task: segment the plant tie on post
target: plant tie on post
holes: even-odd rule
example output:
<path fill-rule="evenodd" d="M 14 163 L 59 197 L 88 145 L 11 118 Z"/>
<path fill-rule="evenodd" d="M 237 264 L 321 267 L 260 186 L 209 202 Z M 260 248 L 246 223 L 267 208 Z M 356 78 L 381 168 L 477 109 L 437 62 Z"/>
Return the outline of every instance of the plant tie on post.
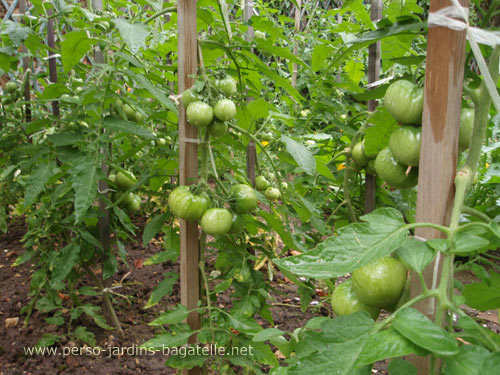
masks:
<path fill-rule="evenodd" d="M 496 88 L 496 84 L 493 80 L 490 74 L 486 63 L 478 45 L 483 44 L 493 47 L 500 44 L 500 32 L 486 31 L 469 25 L 468 19 L 469 9 L 460 5 L 457 0 L 450 0 L 452 5 L 444 8 L 436 12 L 430 12 L 428 19 L 428 27 L 445 27 L 459 31 L 466 31 L 466 35 L 471 47 L 471 49 L 478 64 L 479 69 L 484 79 L 485 84 L 496 110 L 500 113 L 500 98 Z"/>

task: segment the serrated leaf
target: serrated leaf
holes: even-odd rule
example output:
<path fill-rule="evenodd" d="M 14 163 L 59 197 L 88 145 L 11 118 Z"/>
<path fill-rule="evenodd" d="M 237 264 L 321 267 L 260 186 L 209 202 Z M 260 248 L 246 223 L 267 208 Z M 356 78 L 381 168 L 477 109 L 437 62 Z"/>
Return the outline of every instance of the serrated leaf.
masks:
<path fill-rule="evenodd" d="M 141 84 L 141 86 L 154 96 L 158 101 L 170 110 L 174 112 L 174 113 L 178 113 L 178 109 L 176 105 L 159 89 L 151 82 L 148 78 L 141 74 L 135 73 L 131 71 L 127 71 L 128 74 L 133 77 L 135 81 Z"/>
<path fill-rule="evenodd" d="M 378 107 L 375 113 L 368 118 L 367 122 L 372 125 L 365 130 L 365 152 L 368 157 L 372 157 L 378 154 L 383 149 L 389 145 L 389 140 L 392 133 L 398 126 L 397 122 L 384 107 Z"/>
<path fill-rule="evenodd" d="M 84 327 L 80 326 L 75 329 L 74 334 L 77 339 L 91 346 L 95 346 L 96 345 L 96 341 L 94 333 L 88 330 Z"/>
<path fill-rule="evenodd" d="M 419 273 L 423 272 L 424 268 L 435 258 L 435 253 L 431 247 L 430 247 L 424 242 L 412 239 L 410 239 L 404 243 L 402 247 L 397 250 L 396 255 L 409 266 L 414 270 Z"/>
<path fill-rule="evenodd" d="M 98 158 L 90 158 L 81 160 L 81 162 L 75 166 L 72 178 L 72 187 L 75 192 L 75 199 L 74 203 L 75 209 L 75 221 L 78 222 L 84 217 L 87 211 L 95 200 L 97 195 L 97 190 L 98 186 L 97 183 L 99 178 L 102 174 L 98 165 Z"/>
<path fill-rule="evenodd" d="M 255 334 L 262 330 L 262 327 L 254 320 L 250 318 L 239 317 L 231 315 L 230 318 L 230 323 L 232 327 L 233 328 L 238 331 L 242 333 Z"/>
<path fill-rule="evenodd" d="M 168 216 L 168 214 L 164 213 L 163 214 L 159 214 L 149 221 L 144 230 L 143 235 L 143 246 L 145 247 L 156 235 L 161 229 L 163 225 L 163 224 Z"/>
<path fill-rule="evenodd" d="M 176 354 L 170 355 L 168 359 L 165 363 L 168 368 L 183 369 L 190 369 L 194 367 L 202 367 L 205 362 L 209 357 L 208 356 L 200 355 L 196 354 L 196 348 L 193 348 L 193 354 L 189 354 L 189 348 L 187 348 L 186 353 L 188 354 L 184 355 Z"/>
<path fill-rule="evenodd" d="M 437 356 L 451 356 L 457 354 L 459 350 L 457 342 L 453 336 L 442 328 L 436 325 L 426 316 L 414 308 L 407 308 L 398 312 L 393 322 L 393 328 L 403 336 L 415 344 L 433 353 Z"/>
<path fill-rule="evenodd" d="M 398 359 L 397 359 L 390 361 L 388 367 L 389 375 L 417 375 L 417 368 L 410 362 L 406 360 Z"/>
<path fill-rule="evenodd" d="M 392 329 L 388 329 L 371 335 L 364 346 L 362 351 L 356 362 L 357 365 L 364 365 L 371 364 L 384 359 L 404 356 L 412 354 L 427 355 L 428 353 L 424 351 L 419 347 L 414 344 Z"/>
<path fill-rule="evenodd" d="M 404 221 L 400 212 L 392 208 L 380 208 L 360 218 L 366 222 L 353 224 L 339 229 L 339 235 L 327 239 L 314 249 L 297 256 L 273 260 L 281 269 L 300 276 L 324 279 L 342 276 L 389 254 L 402 246 L 407 239 L 408 232 L 404 227 Z"/>
<path fill-rule="evenodd" d="M 59 326 L 64 324 L 64 318 L 60 315 L 55 315 L 57 316 L 49 317 L 45 318 L 45 321 L 49 324 Z"/>
<path fill-rule="evenodd" d="M 40 99 L 53 99 L 58 98 L 63 94 L 68 94 L 72 93 L 70 91 L 64 84 L 60 83 L 53 83 L 48 85 L 40 96 Z"/>
<path fill-rule="evenodd" d="M 176 324 L 181 322 L 186 319 L 189 313 L 186 307 L 179 304 L 177 308 L 169 312 L 163 313 L 151 322 L 150 321 L 149 325 L 154 326 L 161 326 L 167 324 Z"/>
<path fill-rule="evenodd" d="M 161 281 L 157 287 L 153 291 L 147 303 L 144 308 L 146 309 L 151 307 L 155 305 L 165 296 L 171 294 L 173 290 L 173 286 L 174 286 L 178 279 L 178 274 L 173 272 L 165 273 L 165 279 Z"/>
<path fill-rule="evenodd" d="M 473 234 L 465 232 L 460 232 L 455 235 L 456 244 L 453 249 L 453 253 L 459 255 L 467 254 L 484 248 L 489 245 L 489 241 L 483 237 L 477 236 Z"/>
<path fill-rule="evenodd" d="M 133 122 L 128 121 L 117 117 L 107 117 L 103 123 L 104 127 L 113 131 L 118 132 L 136 135 L 140 137 L 150 139 L 154 139 L 155 137 L 150 131 Z"/>
<path fill-rule="evenodd" d="M 67 276 L 75 266 L 78 263 L 80 248 L 77 244 L 71 243 L 60 251 L 56 261 L 53 267 L 51 282 L 51 285 L 54 286 L 66 279 Z"/>
<path fill-rule="evenodd" d="M 78 307 L 78 309 L 92 318 L 95 324 L 104 329 L 108 330 L 112 330 L 113 328 L 106 323 L 106 321 L 103 316 L 99 314 L 99 307 L 93 305 L 87 304 Z"/>
<path fill-rule="evenodd" d="M 146 44 L 145 42 L 147 37 L 149 33 L 147 26 L 143 23 L 138 23 L 132 24 L 124 19 L 116 18 L 114 21 L 115 25 L 119 31 L 121 36 L 125 42 L 128 48 L 131 50 L 132 54 L 136 54 L 140 48 L 145 48 Z"/>
<path fill-rule="evenodd" d="M 47 333 L 45 333 L 40 340 L 36 343 L 35 347 L 39 347 L 40 348 L 45 347 L 49 347 L 53 345 L 58 341 L 60 340 L 60 337 L 58 335 Z"/>
<path fill-rule="evenodd" d="M 467 284 L 464 288 L 462 294 L 465 299 L 465 303 L 471 307 L 483 311 L 500 308 L 500 274 L 491 271 L 490 276 L 490 283 L 483 282 Z"/>
<path fill-rule="evenodd" d="M 368 333 L 374 327 L 374 321 L 367 312 L 359 311 L 352 314 L 347 315 L 328 320 L 321 328 L 324 334 L 324 338 L 329 342 L 340 343 L 355 339 Z"/>
<path fill-rule="evenodd" d="M 286 332 L 279 330 L 281 329 L 273 328 L 268 328 L 261 331 L 255 335 L 252 339 L 252 341 L 257 342 L 263 342 L 271 339 L 272 338 L 283 335 Z"/>
<path fill-rule="evenodd" d="M 331 55 L 333 51 L 331 46 L 327 44 L 320 44 L 316 46 L 315 46 L 312 53 L 311 60 L 311 67 L 314 72 L 318 72 L 322 68 L 326 66 L 325 62 L 327 58 Z"/>
<path fill-rule="evenodd" d="M 306 147 L 294 140 L 282 134 L 281 139 L 285 144 L 288 152 L 294 159 L 301 168 L 308 174 L 313 175 L 316 169 L 316 160 L 313 154 Z"/>
<path fill-rule="evenodd" d="M 257 213 L 265 219 L 268 224 L 276 231 L 285 245 L 292 249 L 304 250 L 303 245 L 297 242 L 289 232 L 284 229 L 283 223 L 279 220 L 272 214 L 262 210 Z"/>
<path fill-rule="evenodd" d="M 157 335 L 153 338 L 145 342 L 141 347 L 155 349 L 159 350 L 163 350 L 163 348 L 170 348 L 180 346 L 186 344 L 189 338 L 193 333 L 188 331 L 186 332 L 180 332 L 175 334 L 168 332 L 162 333 Z"/>
<path fill-rule="evenodd" d="M 55 175 L 55 171 L 56 165 L 52 160 L 47 162 L 39 165 L 37 169 L 34 170 L 28 179 L 26 183 L 26 187 L 24 203 L 24 208 L 30 207 L 34 203 L 38 196 L 44 189 L 46 184 L 51 177 Z"/>
<path fill-rule="evenodd" d="M 93 44 L 97 42 L 97 39 L 92 39 L 88 37 L 86 31 L 73 31 L 65 34 L 64 39 L 61 43 L 61 51 L 63 67 L 66 74 L 69 74 L 74 65 L 78 63 L 91 48 Z"/>

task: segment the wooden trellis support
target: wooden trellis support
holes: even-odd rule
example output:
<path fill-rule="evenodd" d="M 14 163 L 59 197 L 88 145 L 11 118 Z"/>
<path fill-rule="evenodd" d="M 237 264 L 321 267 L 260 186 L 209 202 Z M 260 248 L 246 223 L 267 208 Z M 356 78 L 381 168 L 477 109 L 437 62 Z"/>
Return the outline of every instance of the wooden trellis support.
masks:
<path fill-rule="evenodd" d="M 53 15 L 53 10 L 49 9 L 46 14 L 50 17 L 47 23 L 47 43 L 49 48 L 49 74 L 50 82 L 55 83 L 57 82 L 57 71 L 55 47 L 55 41 L 54 20 L 51 16 Z M 55 100 L 52 103 L 52 111 L 54 116 L 58 117 L 60 113 L 59 108 L 59 102 Z"/>
<path fill-rule="evenodd" d="M 178 31 L 178 89 L 180 94 L 195 83 L 193 77 L 197 72 L 196 0 L 177 1 Z M 199 249 L 199 232 L 197 223 L 180 220 L 180 269 L 181 291 L 181 302 L 189 310 L 196 308 L 200 297 L 200 275 L 198 263 L 200 258 Z M 185 110 L 181 103 L 179 107 L 179 173 L 180 185 L 189 185 L 197 182 L 198 176 L 198 166 L 197 143 L 189 140 L 197 139 L 197 128 L 192 126 L 187 122 Z M 200 315 L 194 310 L 188 315 L 187 322 L 194 331 L 200 328 Z M 189 374 L 200 374 L 200 368 L 189 369 Z M 194 343 L 197 337 L 191 336 L 190 343 Z"/>
<path fill-rule="evenodd" d="M 30 83 L 30 79 L 27 79 L 25 84 L 24 91 L 24 98 L 27 103 L 25 104 L 24 111 L 25 116 L 24 118 L 26 123 L 31 122 L 31 106 L 29 103 L 31 100 Z M 30 58 L 26 56 L 22 58 L 23 73 L 27 75 L 27 71 L 29 68 Z M 24 16 L 27 10 L 26 0 L 19 0 L 19 10 L 20 14 Z M 23 44 L 22 48 L 22 52 L 24 53 L 28 52 L 26 46 Z"/>
<path fill-rule="evenodd" d="M 424 102 L 420 159 L 419 164 L 419 177 L 416 218 L 416 222 L 430 222 L 447 226 L 449 225 L 455 191 L 454 184 L 457 163 L 459 127 L 464 73 L 466 36 L 464 31 L 456 31 L 443 27 L 434 27 L 429 29 L 428 36 Z M 437 313 L 433 298 L 423 301 L 416 305 L 419 310 L 432 318 Z M 424 271 L 424 277 L 426 284 L 430 289 L 434 273 L 439 274 L 440 266 L 439 258 Z M 411 357 L 412 362 L 416 364 L 419 375 L 429 374 L 429 357 Z M 416 235 L 425 239 L 442 238 L 443 234 L 435 229 L 427 228 L 417 228 Z M 449 0 L 430 0 L 430 12 L 434 12 L 452 4 Z M 417 275 L 412 276 L 411 296 L 420 295 L 421 288 Z M 468 6 L 467 0 L 460 0 L 461 6 Z"/>
<path fill-rule="evenodd" d="M 369 46 L 368 79 L 369 84 L 379 80 L 380 74 L 381 42 L 379 41 Z M 367 173 L 365 181 L 365 214 L 372 212 L 375 208 L 376 182 L 376 176 Z M 376 21 L 380 20 L 382 16 L 383 2 L 382 0 L 371 0 L 371 7 L 370 16 L 372 21 Z M 375 111 L 377 104 L 377 100 L 370 100 L 368 103 L 368 111 L 372 112 Z"/>

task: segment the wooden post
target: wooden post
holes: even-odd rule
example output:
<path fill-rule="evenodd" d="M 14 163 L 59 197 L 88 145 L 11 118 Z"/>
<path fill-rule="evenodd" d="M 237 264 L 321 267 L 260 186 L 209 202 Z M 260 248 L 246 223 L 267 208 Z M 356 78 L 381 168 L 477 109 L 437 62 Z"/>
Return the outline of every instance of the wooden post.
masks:
<path fill-rule="evenodd" d="M 465 58 L 465 46 L 466 36 L 464 31 L 456 31 L 442 27 L 434 27 L 429 29 L 428 36 L 427 57 L 421 147 L 419 166 L 419 177 L 416 218 L 416 222 L 430 222 L 442 225 L 449 225 L 454 196 L 454 180 L 457 164 L 459 127 Z M 432 288 L 433 274 L 439 275 L 441 267 L 440 260 L 439 258 L 424 271 L 424 278 L 428 287 Z M 435 303 L 433 299 L 423 301 L 415 306 L 422 312 L 430 317 L 434 317 L 436 313 Z M 411 361 L 417 366 L 419 375 L 429 374 L 429 358 L 417 357 L 412 357 Z M 416 235 L 426 239 L 439 238 L 444 237 L 442 233 L 430 228 L 417 228 Z M 452 4 L 449 0 L 430 0 L 430 11 L 434 12 Z M 411 296 L 420 295 L 421 289 L 417 275 L 412 275 Z M 461 5 L 468 6 L 467 0 L 461 0 Z"/>
<path fill-rule="evenodd" d="M 55 54 L 55 41 L 54 22 L 54 18 L 50 18 L 53 14 L 53 10 L 49 9 L 46 14 L 50 17 L 47 23 L 47 42 L 49 49 L 49 74 L 50 82 L 55 83 L 57 82 L 57 69 L 56 60 L 54 56 Z M 60 113 L 59 108 L 59 102 L 55 100 L 52 103 L 53 115 L 58 117 Z"/>
<path fill-rule="evenodd" d="M 297 6 L 295 9 L 295 30 L 297 36 L 300 31 L 301 25 L 301 12 L 302 0 L 297 0 Z M 292 86 L 296 88 L 297 79 L 298 65 L 295 63 L 293 63 L 292 74 Z M 296 40 L 294 47 L 294 56 L 298 56 L 298 41 Z"/>
<path fill-rule="evenodd" d="M 196 308 L 200 297 L 200 274 L 198 265 L 199 259 L 199 232 L 197 223 L 180 220 L 180 253 L 181 303 L 190 310 Z M 193 85 L 194 79 L 190 76 L 197 73 L 196 0 L 177 1 L 178 31 L 178 89 L 180 93 Z M 187 185 L 198 182 L 198 165 L 197 144 L 186 140 L 191 139 L 197 139 L 197 128 L 192 126 L 187 122 L 185 110 L 181 104 L 179 108 L 179 176 L 181 185 Z M 200 315 L 194 311 L 188 315 L 187 322 L 193 330 L 200 329 Z M 200 368 L 189 369 L 189 374 L 200 374 Z M 197 337 L 192 336 L 189 342 L 194 343 Z"/>
<path fill-rule="evenodd" d="M 246 158 L 246 168 L 247 176 L 251 183 L 255 189 L 255 180 L 256 174 L 255 172 L 257 159 L 256 146 L 254 141 L 250 140 L 247 147 Z M 245 23 L 252 17 L 253 13 L 253 0 L 244 0 L 244 8 L 243 13 Z M 246 36 L 249 41 L 253 39 L 254 31 L 253 27 L 249 27 Z M 250 102 L 254 98 L 248 97 L 246 102 Z"/>
<path fill-rule="evenodd" d="M 368 82 L 371 83 L 375 82 L 379 80 L 380 72 L 380 63 L 381 45 L 379 41 L 369 46 L 368 78 Z M 372 212 L 375 208 L 376 182 L 376 176 L 367 173 L 365 181 L 365 214 Z M 371 0 L 371 20 L 376 21 L 380 20 L 382 16 L 383 2 L 382 0 Z M 377 104 L 377 100 L 370 100 L 368 103 L 368 111 L 372 112 L 375 111 Z"/>
<path fill-rule="evenodd" d="M 26 124 L 31 121 L 31 105 L 28 103 L 31 101 L 30 84 L 30 79 L 27 79 L 24 88 L 24 98 L 26 102 L 24 109 L 25 119 Z M 26 56 L 22 58 L 23 73 L 26 74 L 29 68 L 30 58 Z M 26 0 L 19 0 L 19 12 L 24 16 L 26 12 Z M 26 47 L 23 43 L 22 48 L 22 52 L 24 53 L 28 52 Z M 23 22 L 24 24 L 24 19 Z"/>

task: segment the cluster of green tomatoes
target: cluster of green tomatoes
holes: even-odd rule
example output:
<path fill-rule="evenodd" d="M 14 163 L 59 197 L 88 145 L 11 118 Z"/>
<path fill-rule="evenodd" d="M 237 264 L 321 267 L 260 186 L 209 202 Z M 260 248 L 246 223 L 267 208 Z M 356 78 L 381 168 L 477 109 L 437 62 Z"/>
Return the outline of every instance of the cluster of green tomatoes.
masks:
<path fill-rule="evenodd" d="M 390 135 L 389 145 L 380 151 L 377 155 L 369 157 L 365 154 L 364 140 L 355 144 L 351 152 L 352 159 L 359 168 L 364 167 L 369 174 L 377 175 L 392 187 L 400 189 L 407 189 L 416 185 L 418 181 L 418 169 L 420 156 L 421 136 L 421 127 L 423 108 L 423 101 L 424 93 L 422 88 L 407 80 L 399 80 L 389 85 L 384 98 L 385 107 L 400 125 Z M 463 108 L 461 113 L 459 146 L 461 150 L 468 148 L 470 144 L 474 120 L 474 110 L 469 108 Z"/>
<path fill-rule="evenodd" d="M 115 174 L 110 174 L 108 178 L 115 185 L 118 190 L 114 195 L 115 202 L 119 200 L 119 205 L 123 208 L 130 212 L 136 212 L 140 209 L 141 203 L 141 198 L 138 194 L 131 192 L 125 193 L 137 184 L 137 179 L 134 174 L 128 171 L 119 171 Z M 121 197 L 126 194 L 123 198 Z"/>
<path fill-rule="evenodd" d="M 1 104 L 5 107 L 14 104 L 23 97 L 24 94 L 22 84 L 23 83 L 13 80 L 7 82 L 3 88 L 3 96 L 1 100 Z M 17 106 L 14 111 L 14 115 L 18 118 L 21 117 L 22 113 L 21 109 Z"/>
<path fill-rule="evenodd" d="M 407 270 L 403 264 L 398 259 L 389 256 L 380 259 L 375 262 L 354 270 L 350 278 L 346 280 L 337 286 L 332 294 L 331 301 L 332 308 L 336 315 L 340 316 L 347 315 L 359 311 L 365 311 L 369 313 L 375 321 L 377 319 L 381 308 L 391 312 L 395 310 L 404 290 L 407 277 Z"/>

